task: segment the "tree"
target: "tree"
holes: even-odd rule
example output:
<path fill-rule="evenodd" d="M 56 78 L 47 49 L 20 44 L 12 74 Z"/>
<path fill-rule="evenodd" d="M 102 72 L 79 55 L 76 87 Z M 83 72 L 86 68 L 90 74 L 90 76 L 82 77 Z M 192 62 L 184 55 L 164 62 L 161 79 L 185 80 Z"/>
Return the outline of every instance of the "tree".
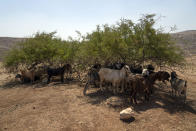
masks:
<path fill-rule="evenodd" d="M 85 59 L 90 59 L 89 63 L 94 63 L 95 61 L 99 61 L 101 63 L 111 62 L 115 62 L 119 61 L 127 63 L 144 63 L 148 61 L 153 62 L 158 65 L 167 64 L 173 65 L 182 63 L 184 59 L 183 56 L 182 50 L 176 47 L 175 43 L 172 40 L 169 33 L 165 33 L 159 29 L 155 29 L 154 26 L 156 22 L 154 19 L 155 15 L 151 14 L 149 15 L 144 15 L 139 21 L 139 23 L 134 23 L 130 20 L 126 19 L 122 19 L 114 25 L 110 26 L 106 24 L 101 27 L 99 25 L 92 33 L 88 33 L 82 42 L 81 55 Z"/>
<path fill-rule="evenodd" d="M 17 44 L 15 48 L 11 49 L 11 50 L 7 55 L 4 60 L 4 67 L 12 69 L 16 69 L 21 65 L 27 68 L 32 68 L 38 64 L 56 64 L 60 64 L 68 62 L 71 62 L 74 56 L 74 43 L 70 41 L 63 41 L 59 38 L 55 37 L 56 32 L 46 33 L 42 32 L 44 33 L 36 33 L 34 37 L 30 38 L 28 38 L 25 40 Z"/>

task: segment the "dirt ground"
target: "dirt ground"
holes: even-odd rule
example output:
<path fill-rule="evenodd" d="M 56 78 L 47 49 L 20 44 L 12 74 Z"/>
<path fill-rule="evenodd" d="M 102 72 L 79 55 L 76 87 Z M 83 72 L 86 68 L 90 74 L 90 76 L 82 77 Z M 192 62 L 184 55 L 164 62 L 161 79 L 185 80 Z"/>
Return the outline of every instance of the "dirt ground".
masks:
<path fill-rule="evenodd" d="M 61 84 L 60 82 L 53 82 L 48 85 L 42 84 L 21 84 L 15 81 L 14 75 L 6 74 L 2 68 L 0 71 L 0 131 L 77 131 L 120 131 L 124 130 L 159 131 L 177 130 L 188 131 L 196 131 L 196 73 L 192 71 L 188 73 L 188 86 L 187 103 L 184 105 L 177 99 L 171 96 L 169 87 L 157 87 L 155 92 L 150 99 L 150 102 L 141 102 L 137 105 L 133 105 L 126 101 L 121 107 L 111 107 L 106 104 L 106 99 L 112 96 L 110 93 L 104 93 L 95 88 L 89 89 L 86 96 L 83 95 L 83 86 L 79 86 L 79 82 L 73 81 L 65 82 L 65 84 Z M 128 107 L 132 107 L 134 111 L 133 118 L 129 121 L 124 122 L 119 119 L 119 111 Z"/>

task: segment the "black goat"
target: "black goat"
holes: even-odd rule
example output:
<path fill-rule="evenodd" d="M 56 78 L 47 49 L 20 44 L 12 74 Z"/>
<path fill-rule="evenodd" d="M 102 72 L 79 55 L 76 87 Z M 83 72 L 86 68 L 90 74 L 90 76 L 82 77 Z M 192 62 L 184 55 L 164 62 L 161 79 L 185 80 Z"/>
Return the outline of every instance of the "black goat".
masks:
<path fill-rule="evenodd" d="M 143 69 L 141 65 L 133 66 L 135 65 L 130 65 L 130 71 L 135 74 L 142 74 Z"/>
<path fill-rule="evenodd" d="M 114 69 L 113 67 L 113 69 L 121 70 L 123 66 L 124 68 L 125 64 L 126 63 L 121 63 L 117 62 L 113 64 Z"/>
<path fill-rule="evenodd" d="M 101 69 L 101 64 L 94 64 L 92 67 L 92 69 L 97 69 L 97 70 Z"/>
<path fill-rule="evenodd" d="M 148 70 L 153 71 L 154 71 L 155 68 L 150 64 L 148 64 L 147 67 Z"/>
<path fill-rule="evenodd" d="M 91 68 L 88 73 L 87 76 L 87 82 L 84 88 L 83 93 L 85 96 L 86 94 L 86 90 L 87 90 L 89 85 L 94 85 L 95 87 L 99 87 L 99 83 L 100 79 L 98 72 L 100 69 L 98 68 L 99 69 L 93 68 Z"/>
<path fill-rule="evenodd" d="M 154 70 L 155 69 L 150 63 L 148 66 L 147 64 L 147 69 L 149 73 L 149 75 L 153 73 L 155 73 Z"/>
<path fill-rule="evenodd" d="M 65 72 L 72 73 L 72 69 L 70 64 L 67 64 L 62 67 L 56 68 L 52 68 L 48 67 L 47 69 L 48 79 L 47 83 L 49 84 L 50 83 L 50 79 L 52 76 L 56 76 L 60 75 L 61 77 L 61 81 L 63 84 L 64 80 L 64 74 Z"/>
<path fill-rule="evenodd" d="M 114 63 L 108 64 L 103 67 L 106 68 L 119 70 L 123 69 L 121 68 L 124 67 L 125 63 L 122 63 L 116 62 Z"/>

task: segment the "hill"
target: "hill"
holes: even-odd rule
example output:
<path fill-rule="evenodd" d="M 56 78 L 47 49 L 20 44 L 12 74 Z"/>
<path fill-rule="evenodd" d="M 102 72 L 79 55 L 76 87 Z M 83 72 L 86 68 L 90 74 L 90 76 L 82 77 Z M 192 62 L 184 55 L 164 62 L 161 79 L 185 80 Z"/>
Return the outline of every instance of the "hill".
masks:
<path fill-rule="evenodd" d="M 189 30 L 187 31 L 180 32 L 176 33 L 173 33 L 171 34 L 172 38 L 176 41 L 177 45 L 178 45 L 185 50 L 186 54 L 188 53 L 189 54 L 196 55 L 196 30 Z"/>
<path fill-rule="evenodd" d="M 6 52 L 12 48 L 16 43 L 21 41 L 25 39 L 26 38 L 19 38 L 5 37 L 0 37 L 0 55 L 1 53 L 0 58 L 0 62 L 2 60 Z"/>

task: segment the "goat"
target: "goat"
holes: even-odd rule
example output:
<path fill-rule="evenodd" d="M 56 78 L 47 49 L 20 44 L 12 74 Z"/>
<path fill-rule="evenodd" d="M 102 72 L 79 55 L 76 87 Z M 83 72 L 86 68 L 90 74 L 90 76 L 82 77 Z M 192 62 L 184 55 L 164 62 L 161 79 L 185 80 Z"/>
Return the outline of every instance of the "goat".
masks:
<path fill-rule="evenodd" d="M 122 63 L 116 62 L 114 63 L 105 65 L 104 67 L 107 68 L 112 69 L 121 70 L 122 68 L 123 66 L 124 68 L 125 63 Z"/>
<path fill-rule="evenodd" d="M 95 64 L 89 71 L 87 75 L 88 75 L 88 80 L 87 80 L 90 84 L 94 84 L 96 87 L 96 81 L 100 81 L 99 74 L 98 73 L 101 68 L 101 65 L 99 64 Z"/>
<path fill-rule="evenodd" d="M 147 68 L 149 71 L 154 71 L 155 68 L 150 64 L 149 65 L 148 63 Z"/>
<path fill-rule="evenodd" d="M 47 83 L 49 84 L 50 83 L 50 79 L 52 76 L 56 76 L 60 75 L 61 77 L 61 81 L 63 84 L 64 80 L 64 74 L 65 72 L 72 73 L 72 69 L 70 64 L 66 64 L 62 67 L 57 68 L 53 68 L 47 67 L 48 80 Z"/>
<path fill-rule="evenodd" d="M 24 76 L 23 75 L 23 79 L 21 74 L 17 74 L 15 77 L 15 79 L 18 79 L 19 78 L 22 83 L 27 83 L 31 82 L 30 78 L 28 78 Z"/>
<path fill-rule="evenodd" d="M 164 71 L 159 71 L 159 75 L 160 74 L 158 78 L 156 78 L 160 81 L 164 82 L 165 84 L 165 80 L 169 81 L 170 76 L 168 72 Z"/>
<path fill-rule="evenodd" d="M 28 77 L 20 75 L 22 74 L 18 74 L 14 77 L 17 79 L 18 77 L 22 83 L 30 83 L 31 81 L 32 80 Z M 35 75 L 34 80 L 35 81 L 40 80 L 40 76 L 39 75 Z"/>
<path fill-rule="evenodd" d="M 100 80 L 98 72 L 99 68 L 98 69 L 94 68 L 91 68 L 88 73 L 87 76 L 87 82 L 84 88 L 83 93 L 85 95 L 86 95 L 86 91 L 88 87 L 89 84 L 91 84 L 95 86 L 96 87 L 99 85 L 97 84 Z"/>
<path fill-rule="evenodd" d="M 143 69 L 142 72 L 142 76 L 146 77 L 149 76 L 150 73 L 149 73 L 148 69 Z"/>
<path fill-rule="evenodd" d="M 149 97 L 153 90 L 153 86 L 156 80 L 168 80 L 169 82 L 169 77 L 170 77 L 169 73 L 161 71 L 151 74 L 147 77 L 142 77 L 142 75 L 129 75 L 128 79 L 127 80 L 128 85 L 129 87 L 127 88 L 131 88 L 131 96 L 132 102 L 134 101 L 137 105 L 136 97 L 139 92 L 139 94 L 143 94 L 145 95 L 145 99 L 148 100 L 149 100 Z"/>
<path fill-rule="evenodd" d="M 21 74 L 17 74 L 15 77 L 15 78 L 19 78 L 20 79 L 22 83 L 27 83 L 31 82 L 32 83 L 37 80 L 40 80 L 42 75 L 43 75 L 44 71 L 43 69 L 39 69 L 37 70 L 30 70 L 32 71 L 25 70 L 21 70 Z"/>
<path fill-rule="evenodd" d="M 105 68 L 101 68 L 99 72 L 98 72 L 100 79 L 100 86 L 101 90 L 103 90 L 102 86 L 103 82 L 111 82 L 113 87 L 114 87 L 114 91 L 113 89 L 114 94 L 116 94 L 116 88 L 118 93 L 118 88 L 120 85 L 120 83 L 122 88 L 121 92 L 123 92 L 124 88 L 123 90 L 125 83 L 125 79 L 128 74 L 129 70 L 129 68 L 126 64 L 121 70 L 117 70 Z"/>
<path fill-rule="evenodd" d="M 184 103 L 186 100 L 186 94 L 187 86 L 187 82 L 188 81 L 177 78 L 177 76 L 176 72 L 171 72 L 171 78 L 170 82 L 172 90 L 172 96 L 175 91 L 175 95 L 176 97 L 176 94 L 180 95 L 184 94 L 184 97 L 183 95 L 184 99 Z"/>
<path fill-rule="evenodd" d="M 92 67 L 92 69 L 95 69 L 100 70 L 101 68 L 101 64 L 94 64 Z"/>
<path fill-rule="evenodd" d="M 35 79 L 35 72 L 33 71 L 29 71 L 21 70 L 21 77 L 20 78 L 22 83 L 24 83 L 28 80 L 26 79 L 30 79 L 30 82 L 33 83 Z"/>
<path fill-rule="evenodd" d="M 171 74 L 171 79 L 177 78 L 178 77 L 175 71 L 172 71 Z"/>
<path fill-rule="evenodd" d="M 155 73 L 154 71 L 154 67 L 150 64 L 148 65 L 147 65 L 146 69 L 143 69 L 142 71 L 142 75 L 145 77 L 149 76 L 150 74 Z"/>
<path fill-rule="evenodd" d="M 165 80 L 169 81 L 170 76 L 168 72 L 164 71 L 160 71 L 156 72 L 152 74 L 151 73 L 148 77 L 147 76 L 145 80 L 146 80 L 149 87 L 150 92 L 152 95 L 153 91 L 153 86 L 156 80 L 165 82 Z"/>
<path fill-rule="evenodd" d="M 141 65 L 133 66 L 135 65 L 130 65 L 130 69 L 131 73 L 138 74 L 142 74 L 142 71 L 143 69 Z"/>
<path fill-rule="evenodd" d="M 121 70 L 123 66 L 124 68 L 125 64 L 126 63 L 121 63 L 117 62 L 113 64 L 114 69 L 113 67 L 113 69 Z"/>
<path fill-rule="evenodd" d="M 145 78 L 141 75 L 135 75 L 129 74 L 129 76 L 127 78 L 127 88 L 131 89 L 130 92 L 132 104 L 134 102 L 136 105 L 137 103 L 136 99 L 137 95 L 137 94 L 141 94 L 144 95 L 145 99 L 145 100 L 149 100 L 149 97 L 150 95 L 148 86 L 144 85 L 146 84 L 145 82 Z"/>

